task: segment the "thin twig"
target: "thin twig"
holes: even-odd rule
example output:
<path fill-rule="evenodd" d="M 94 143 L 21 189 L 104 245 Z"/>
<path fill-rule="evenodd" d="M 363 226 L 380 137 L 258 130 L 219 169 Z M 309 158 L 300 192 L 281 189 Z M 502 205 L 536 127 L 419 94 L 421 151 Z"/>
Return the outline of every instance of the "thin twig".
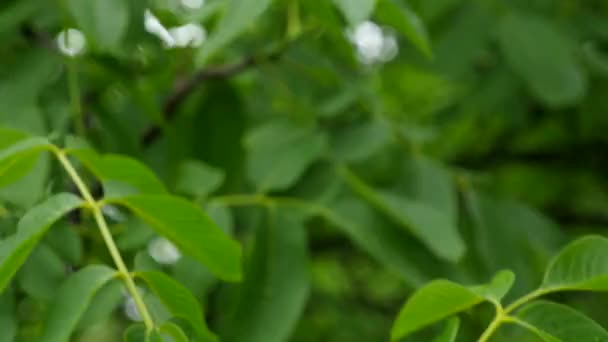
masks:
<path fill-rule="evenodd" d="M 281 55 L 284 49 L 278 49 L 262 55 L 253 55 L 247 56 L 235 63 L 208 67 L 199 71 L 189 78 L 180 82 L 177 82 L 172 92 L 167 98 L 163 107 L 163 117 L 165 122 L 171 121 L 175 116 L 180 105 L 202 84 L 208 80 L 217 79 L 225 79 L 233 76 L 266 62 L 277 60 Z M 160 137 L 162 133 L 162 129 L 158 124 L 145 131 L 141 138 L 141 145 L 145 147 L 150 145 Z"/>

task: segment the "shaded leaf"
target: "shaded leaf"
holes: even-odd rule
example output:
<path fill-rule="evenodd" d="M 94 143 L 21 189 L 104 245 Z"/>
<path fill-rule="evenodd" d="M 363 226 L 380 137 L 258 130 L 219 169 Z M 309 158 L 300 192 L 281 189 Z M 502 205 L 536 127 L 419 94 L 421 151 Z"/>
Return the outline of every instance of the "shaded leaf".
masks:
<path fill-rule="evenodd" d="M 12 291 L 6 291 L 2 294 L 0 294 L 0 341 L 13 342 L 17 334 L 17 319 L 15 303 L 14 296 Z"/>
<path fill-rule="evenodd" d="M 330 209 L 337 214 L 328 216 L 329 221 L 343 231 L 355 244 L 368 253 L 386 268 L 396 274 L 408 284 L 413 287 L 419 287 L 429 280 L 415 260 L 424 259 L 428 261 L 428 258 L 413 253 L 414 249 L 406 233 L 401 229 L 384 222 L 367 206 L 359 200 L 354 198 L 343 198 L 334 203 Z M 432 269 L 437 269 L 438 265 L 433 264 Z M 404 249 L 403 246 L 411 246 Z"/>
<path fill-rule="evenodd" d="M 351 26 L 355 26 L 369 18 L 373 11 L 375 6 L 376 0 L 332 0 L 335 4 L 340 10 L 348 21 Z"/>
<path fill-rule="evenodd" d="M 366 184 L 346 168 L 341 168 L 340 173 L 355 192 L 377 209 L 391 218 L 408 230 L 431 250 L 435 255 L 448 261 L 455 262 L 461 258 L 465 250 L 465 245 L 455 224 L 449 216 L 423 203 L 415 201 L 387 192 L 379 191 Z M 438 236 L 443 237 L 438 240 Z"/>
<path fill-rule="evenodd" d="M 165 322 L 159 327 L 159 331 L 164 334 L 169 335 L 173 340 L 173 342 L 188 342 L 190 341 L 186 335 L 181 328 L 177 325 L 173 323 L 169 322 Z"/>
<path fill-rule="evenodd" d="M 205 64 L 211 56 L 226 46 L 240 34 L 254 24 L 260 15 L 262 15 L 271 4 L 273 0 L 230 0 L 225 8 L 223 17 L 221 19 L 207 41 L 203 44 L 196 57 L 197 64 L 201 66 Z"/>
<path fill-rule="evenodd" d="M 593 341 L 608 341 L 608 332 L 601 326 L 590 318 L 579 312 L 565 305 L 542 300 L 527 304 L 518 311 L 516 317 L 520 320 L 525 322 L 537 328 L 541 333 L 537 333 L 544 341 L 553 342 L 557 341 L 566 342 Z"/>
<path fill-rule="evenodd" d="M 276 121 L 252 130 L 246 138 L 244 144 L 249 153 L 249 158 L 247 167 L 250 180 L 255 183 L 259 191 L 284 190 L 293 185 L 313 162 L 323 154 L 327 144 L 327 138 L 320 132 L 316 132 L 310 129 L 306 129 L 284 121 Z"/>
<path fill-rule="evenodd" d="M 34 298 L 44 301 L 49 301 L 55 297 L 57 289 L 59 288 L 66 275 L 66 266 L 56 252 L 43 243 L 41 243 L 35 248 L 26 261 L 19 270 L 17 277 L 18 283 L 25 293 Z"/>
<path fill-rule="evenodd" d="M 86 267 L 69 277 L 60 288 L 50 309 L 43 331 L 40 341 L 45 342 L 66 342 L 70 340 L 70 336 L 81 317 L 86 311 L 89 304 L 97 292 L 116 275 L 116 271 L 106 266 L 100 265 L 92 265 Z"/>
<path fill-rule="evenodd" d="M 195 333 L 197 340 L 204 341 L 217 341 L 217 337 L 209 330 L 205 321 L 202 308 L 196 298 L 183 286 L 162 272 L 152 271 L 146 271 L 142 272 L 137 272 L 135 275 L 146 282 L 147 286 L 154 292 L 168 310 L 174 317 L 182 319 L 188 322 Z"/>
<path fill-rule="evenodd" d="M 53 196 L 28 211 L 21 219 L 18 224 L 17 231 L 14 235 L 5 240 L 0 241 L 0 291 L 4 289 L 10 279 L 27 258 L 36 245 L 53 223 L 69 212 L 79 207 L 83 204 L 82 200 L 74 195 L 65 193 L 61 193 Z"/>
<path fill-rule="evenodd" d="M 412 10 L 399 4 L 392 0 L 379 0 L 376 9 L 376 16 L 380 22 L 391 26 L 400 32 L 408 39 L 427 57 L 432 57 L 431 42 L 423 22 Z"/>
<path fill-rule="evenodd" d="M 200 199 L 204 198 L 220 187 L 224 180 L 225 176 L 222 170 L 208 165 L 198 160 L 187 160 L 179 164 L 177 178 L 176 191 L 194 197 L 192 198 Z"/>
<path fill-rule="evenodd" d="M 148 224 L 159 234 L 173 242 L 183 253 L 191 256 L 207 266 L 212 272 L 222 279 L 230 281 L 238 281 L 241 277 L 241 267 L 240 262 L 241 252 L 240 245 L 229 237 L 207 217 L 205 213 L 191 203 L 181 198 L 167 195 L 134 195 L 130 196 L 106 199 L 106 202 L 119 204 L 126 207 Z"/>
<path fill-rule="evenodd" d="M 271 212 L 269 223 L 260 225 L 256 237 L 256 241 L 244 282 L 240 290 L 238 302 L 235 312 L 222 335 L 222 340 L 228 342 L 278 342 L 287 340 L 291 332 L 303 311 L 309 292 L 309 267 L 306 232 L 302 224 L 301 217 L 295 212 L 282 210 L 277 212 Z"/>
<path fill-rule="evenodd" d="M 545 289 L 579 290 L 608 291 L 608 238 L 593 235 L 580 238 L 567 246 L 552 260 L 547 269 L 541 287 Z"/>
<path fill-rule="evenodd" d="M 524 80 L 534 96 L 547 105 L 556 107 L 573 104 L 584 95 L 586 87 L 585 75 L 576 60 L 567 40 L 548 22 L 544 19 L 523 14 L 511 14 L 504 17 L 499 25 L 499 41 L 502 52 L 506 60 L 517 74 Z"/>
<path fill-rule="evenodd" d="M 453 317 L 446 321 L 445 326 L 442 331 L 438 336 L 434 338 L 433 342 L 455 342 L 457 337 L 460 326 L 460 319 L 457 317 Z"/>
<path fill-rule="evenodd" d="M 362 161 L 387 145 L 391 138 L 390 126 L 386 123 L 378 120 L 375 121 L 352 125 L 353 126 L 346 126 L 335 133 L 331 140 L 332 153 L 337 160 L 348 162 Z"/>
<path fill-rule="evenodd" d="M 126 0 L 68 0 L 67 4 L 70 12 L 79 27 L 95 46 L 105 50 L 118 49 L 127 30 L 129 22 L 129 9 Z"/>

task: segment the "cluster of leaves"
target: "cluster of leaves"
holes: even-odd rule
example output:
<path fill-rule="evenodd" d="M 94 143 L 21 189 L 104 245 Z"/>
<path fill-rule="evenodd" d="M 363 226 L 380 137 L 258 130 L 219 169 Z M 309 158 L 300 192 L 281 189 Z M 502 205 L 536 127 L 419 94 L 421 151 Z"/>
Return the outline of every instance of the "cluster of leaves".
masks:
<path fill-rule="evenodd" d="M 606 297 L 558 294 L 563 290 L 605 290 L 605 239 L 595 236 L 578 240 L 550 259 L 566 242 L 584 233 L 601 233 L 607 224 L 608 196 L 605 189 L 608 70 L 608 7 L 605 1 L 499 0 L 333 0 L 206 0 L 195 10 L 192 1 L 67 0 L 58 2 L 10 0 L 0 3 L 0 126 L 9 127 L 0 131 L 0 289 L 0 341 L 106 341 L 125 340 L 214 340 L 247 342 L 370 341 L 387 339 L 403 298 L 411 296 L 393 325 L 393 338 L 415 341 L 472 341 L 479 337 L 502 341 L 589 341 L 606 339 L 604 328 L 564 304 L 571 304 L 606 327 Z M 397 39 L 400 54 L 390 61 L 363 64 L 355 49 L 376 44 L 353 42 L 353 30 L 366 21 L 373 22 Z M 152 13 L 167 27 L 196 23 L 210 31 L 202 46 L 169 49 L 144 26 L 145 13 Z M 54 35 L 68 28 L 78 28 L 86 38 L 86 49 L 77 56 L 63 56 L 57 49 Z M 175 262 L 165 264 L 154 258 L 150 246 L 161 235 L 184 254 Z M 117 308 L 124 302 L 134 301 L 143 324 L 132 325 Z M 439 278 L 479 284 L 503 268 L 489 285 L 466 287 Z M 450 319 L 442 331 L 434 323 L 465 310 L 472 314 Z M 493 321 L 483 304 L 487 300 L 497 311 Z M 552 302 L 534 300 L 548 294 Z M 503 296 L 514 304 L 502 307 Z"/>

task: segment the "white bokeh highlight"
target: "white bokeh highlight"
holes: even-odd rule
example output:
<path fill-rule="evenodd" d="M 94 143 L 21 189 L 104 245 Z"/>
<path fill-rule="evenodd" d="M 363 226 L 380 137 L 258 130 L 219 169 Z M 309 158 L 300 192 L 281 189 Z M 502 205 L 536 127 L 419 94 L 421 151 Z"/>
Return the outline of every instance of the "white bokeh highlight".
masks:
<path fill-rule="evenodd" d="M 393 32 L 387 29 L 384 29 L 372 21 L 363 21 L 353 29 L 347 32 L 347 36 L 355 46 L 358 58 L 362 63 L 367 65 L 387 62 L 393 59 L 398 53 L 398 45 L 397 40 Z"/>
<path fill-rule="evenodd" d="M 205 30 L 201 25 L 194 23 L 190 23 L 182 26 L 175 27 L 168 30 L 174 41 L 175 42 L 174 47 L 197 47 L 201 45 L 206 40 L 207 34 Z"/>
<path fill-rule="evenodd" d="M 144 14 L 144 26 L 146 31 L 158 37 L 162 41 L 164 46 L 169 47 L 173 47 L 175 44 L 175 40 L 166 28 L 162 24 L 154 14 L 147 8 Z"/>
<path fill-rule="evenodd" d="M 137 308 L 137 306 L 133 297 L 129 296 L 125 299 L 124 305 L 123 303 L 123 308 L 125 316 L 130 320 L 135 322 L 139 322 L 143 321 L 143 319 L 140 314 Z"/>
<path fill-rule="evenodd" d="M 162 237 L 157 237 L 149 242 L 148 247 L 148 252 L 151 257 L 158 263 L 164 265 L 172 265 L 176 263 L 181 257 L 181 253 L 173 243 L 166 239 Z"/>
<path fill-rule="evenodd" d="M 84 34 L 79 30 L 73 28 L 69 28 L 69 29 L 62 31 L 57 35 L 56 40 L 59 51 L 63 54 L 71 57 L 76 56 L 83 53 L 85 49 L 86 45 L 86 40 Z"/>

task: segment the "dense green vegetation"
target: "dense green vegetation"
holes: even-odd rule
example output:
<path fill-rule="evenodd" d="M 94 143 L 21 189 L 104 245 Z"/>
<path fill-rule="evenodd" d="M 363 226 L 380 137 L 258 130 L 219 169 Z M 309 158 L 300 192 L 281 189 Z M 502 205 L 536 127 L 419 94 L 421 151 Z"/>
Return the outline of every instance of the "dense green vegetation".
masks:
<path fill-rule="evenodd" d="M 608 1 L 530 0 L 274 0 L 7 0 L 0 3 L 0 341 L 216 341 L 237 342 L 388 341 L 608 341 L 608 240 L 604 237 L 608 219 Z"/>

